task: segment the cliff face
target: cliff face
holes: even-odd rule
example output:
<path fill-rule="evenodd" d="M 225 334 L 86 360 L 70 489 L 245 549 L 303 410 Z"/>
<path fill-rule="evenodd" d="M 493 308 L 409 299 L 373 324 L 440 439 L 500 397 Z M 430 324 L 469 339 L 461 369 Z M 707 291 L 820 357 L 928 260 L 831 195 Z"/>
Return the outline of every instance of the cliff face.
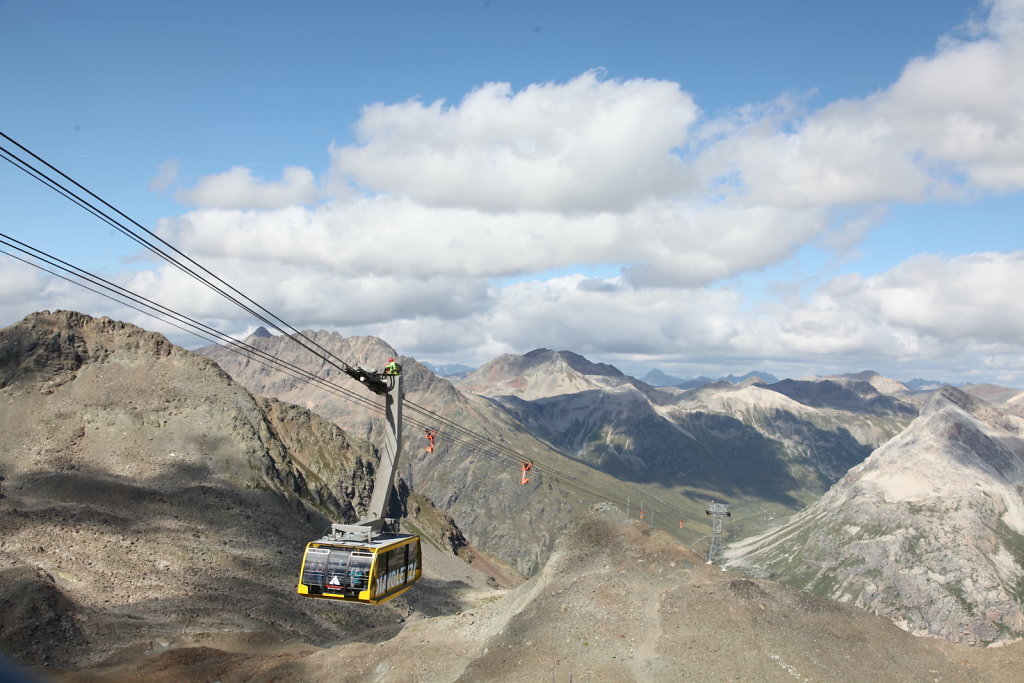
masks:
<path fill-rule="evenodd" d="M 947 386 L 935 394 L 919 416 L 906 430 L 875 451 L 865 462 L 854 468 L 816 503 L 776 530 L 733 545 L 726 553 L 734 566 L 889 616 L 912 633 L 936 635 L 967 644 L 990 644 L 1024 637 L 1024 425 L 1024 419 Z"/>
<path fill-rule="evenodd" d="M 253 397 L 212 363 L 132 325 L 66 312 L 42 312 L 0 331 L 0 548 L 0 640 L 6 653 L 25 663 L 59 663 L 100 657 L 130 643 L 169 637 L 168 633 L 263 625 L 312 642 L 336 640 L 368 623 L 385 623 L 387 611 L 358 615 L 292 597 L 303 544 L 322 533 L 330 518 L 349 519 L 368 499 L 376 457 L 368 444 L 350 440 L 338 427 L 294 406 Z M 54 638 L 67 647 L 53 649 Z"/>

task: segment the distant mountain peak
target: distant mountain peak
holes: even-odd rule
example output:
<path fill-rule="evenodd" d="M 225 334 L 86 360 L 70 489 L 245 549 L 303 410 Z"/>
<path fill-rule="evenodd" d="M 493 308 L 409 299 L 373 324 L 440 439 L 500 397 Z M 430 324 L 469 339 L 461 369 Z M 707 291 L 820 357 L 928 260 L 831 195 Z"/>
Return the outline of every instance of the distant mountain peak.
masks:
<path fill-rule="evenodd" d="M 626 375 L 612 365 L 593 362 L 578 354 L 567 350 L 555 351 L 545 348 L 539 348 L 522 355 L 504 354 L 483 365 L 458 383 L 459 388 L 474 393 L 491 396 L 510 395 L 528 400 L 595 389 L 603 389 L 637 381 Z"/>
<path fill-rule="evenodd" d="M 546 348 L 537 348 L 520 357 L 531 365 L 537 365 L 544 363 L 561 361 L 583 375 L 591 375 L 615 377 L 624 377 L 623 373 L 612 365 L 604 363 L 595 363 L 577 353 L 567 350 L 553 351 Z"/>
<path fill-rule="evenodd" d="M 273 334 L 268 331 L 264 326 L 260 326 L 249 336 L 259 338 L 270 338 L 274 336 Z"/>
<path fill-rule="evenodd" d="M 753 379 L 766 384 L 776 383 L 780 380 L 770 373 L 754 370 L 746 373 L 744 375 L 738 376 L 732 374 L 719 378 L 733 384 L 741 385 L 748 382 Z"/>
<path fill-rule="evenodd" d="M 665 373 L 658 368 L 650 370 L 641 380 L 652 386 L 659 387 L 668 387 L 683 384 L 686 380 Z"/>
<path fill-rule="evenodd" d="M 891 379 L 872 370 L 866 370 L 856 373 L 849 373 L 817 378 L 824 381 L 853 382 L 870 384 L 880 393 L 888 395 L 900 395 L 910 391 L 910 387 L 896 380 Z"/>

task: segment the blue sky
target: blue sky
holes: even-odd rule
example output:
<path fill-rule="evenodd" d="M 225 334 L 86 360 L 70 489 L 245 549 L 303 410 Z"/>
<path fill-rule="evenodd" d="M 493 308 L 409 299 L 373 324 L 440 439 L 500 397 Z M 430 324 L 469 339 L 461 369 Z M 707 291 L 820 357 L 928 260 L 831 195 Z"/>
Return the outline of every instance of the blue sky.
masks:
<path fill-rule="evenodd" d="M 1020 216 L 1024 215 L 1024 7 L 1019 0 L 862 2 L 299 2 L 142 3 L 0 0 L 0 72 L 4 86 L 0 129 L 299 326 L 380 335 L 405 354 L 429 361 L 480 364 L 500 353 L 564 347 L 639 375 L 654 367 L 682 376 L 761 370 L 792 376 L 874 369 L 901 380 L 922 376 L 953 382 L 990 381 L 1024 388 L 1024 306 L 1015 293 L 1024 274 Z M 253 322 L 228 306 L 197 295 L 156 263 L 140 259 L 130 242 L 9 165 L 0 166 L 0 219 L 5 233 L 114 278 L 162 302 L 241 335 Z M 159 324 L 43 278 L 0 255 L 0 325 L 42 308 L 73 308 L 165 331 Z"/>

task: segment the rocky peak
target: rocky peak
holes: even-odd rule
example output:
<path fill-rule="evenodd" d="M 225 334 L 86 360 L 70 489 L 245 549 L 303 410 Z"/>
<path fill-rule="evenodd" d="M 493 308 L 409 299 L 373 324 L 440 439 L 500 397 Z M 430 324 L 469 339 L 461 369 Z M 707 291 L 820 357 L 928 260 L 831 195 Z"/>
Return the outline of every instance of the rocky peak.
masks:
<path fill-rule="evenodd" d="M 636 382 L 611 365 L 592 362 L 580 355 L 569 351 L 554 351 L 540 347 L 521 356 L 505 354 L 484 365 L 456 384 L 460 389 L 485 396 L 514 396 L 528 400 L 598 389 L 605 389 Z"/>
<path fill-rule="evenodd" d="M 185 352 L 175 347 L 162 335 L 144 330 L 131 324 L 104 318 L 95 318 L 78 312 L 57 310 L 36 312 L 0 331 L 0 388 L 24 378 L 41 383 L 62 384 L 73 378 L 78 370 L 88 363 L 102 362 L 115 353 L 125 358 L 139 359 L 148 356 L 166 356 Z"/>
<path fill-rule="evenodd" d="M 618 377 L 624 377 L 623 373 L 612 365 L 603 363 L 594 363 L 583 356 L 568 350 L 554 351 L 542 348 L 533 350 L 522 356 L 524 368 L 549 363 L 562 363 L 583 375 Z"/>
<path fill-rule="evenodd" d="M 728 552 L 731 561 L 758 576 L 769 577 L 888 616 L 912 633 L 935 635 L 972 645 L 1005 642 L 1024 637 L 1024 613 L 1021 606 L 1024 565 L 1024 420 L 952 387 L 944 387 L 933 395 L 921 413 L 905 430 L 873 452 L 861 465 L 853 468 L 819 500 L 775 530 L 733 545 Z"/>

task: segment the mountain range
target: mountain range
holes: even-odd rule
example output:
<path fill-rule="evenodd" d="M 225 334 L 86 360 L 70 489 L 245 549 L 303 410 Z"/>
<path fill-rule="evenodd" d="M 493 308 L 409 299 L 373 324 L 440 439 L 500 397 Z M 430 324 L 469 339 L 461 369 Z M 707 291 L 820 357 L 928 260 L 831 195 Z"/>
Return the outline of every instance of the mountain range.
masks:
<path fill-rule="evenodd" d="M 490 435 L 543 466 L 570 473 L 566 481 L 551 480 L 507 511 L 532 521 L 522 529 L 481 502 L 481 494 L 466 498 L 467 481 L 481 486 L 488 496 L 500 497 L 503 489 L 515 485 L 509 463 L 484 456 L 454 439 L 427 457 L 410 458 L 402 475 L 455 520 L 470 542 L 506 560 L 528 575 L 542 565 L 553 539 L 576 510 L 600 500 L 613 500 L 636 511 L 642 506 L 657 526 L 693 542 L 710 531 L 703 509 L 709 499 L 729 499 L 742 514 L 736 529 L 762 530 L 767 518 L 789 514 L 810 503 L 876 447 L 905 427 L 918 411 L 913 402 L 881 394 L 868 382 L 847 381 L 830 395 L 803 399 L 798 392 L 814 395 L 819 383 L 787 381 L 784 385 L 714 385 L 686 392 L 660 391 L 606 364 L 594 363 L 573 352 L 538 349 L 523 355 L 503 354 L 454 383 L 438 377 L 414 359 L 402 357 L 408 395 L 414 403 L 482 434 Z M 223 347 L 205 347 L 196 351 L 213 359 L 250 392 L 305 406 L 367 440 L 375 438 L 375 417 L 360 406 L 325 393 Z M 307 331 L 310 339 L 355 364 L 378 367 L 396 352 L 381 340 Z M 286 337 L 251 338 L 246 342 L 342 383 L 350 380 L 317 360 L 304 359 Z M 422 432 L 409 431 L 409 443 L 423 442 Z M 592 495 L 566 494 L 575 487 Z"/>
<path fill-rule="evenodd" d="M 378 409 L 322 391 L 221 346 L 190 353 L 131 325 L 69 312 L 41 312 L 0 331 L 0 574 L 0 646 L 18 661 L 58 672 L 90 667 L 108 677 L 188 674 L 188 662 L 200 661 L 211 680 L 340 675 L 369 640 L 381 647 L 357 666 L 363 677 L 398 674 L 427 659 L 438 680 L 479 679 L 518 667 L 545 678 L 577 675 L 669 679 L 671 671 L 766 680 L 800 677 L 862 680 L 926 667 L 947 680 L 1002 680 L 1024 662 L 1019 644 L 981 657 L 951 644 L 928 645 L 888 626 L 968 644 L 1006 643 L 1020 638 L 1024 485 L 1018 391 L 995 403 L 952 387 L 923 393 L 872 372 L 807 380 L 717 382 L 688 390 L 663 390 L 571 352 L 544 349 L 496 358 L 453 384 L 376 338 L 307 331 L 309 337 L 355 366 L 378 369 L 389 356 L 401 359 L 407 387 L 407 448 L 393 514 L 430 540 L 433 574 L 405 597 L 374 611 L 294 598 L 295 557 L 330 521 L 354 519 L 368 500 L 381 428 Z M 729 538 L 728 563 L 751 578 L 704 565 L 703 554 L 711 531 L 705 508 L 710 499 L 730 503 Z M 305 359 L 288 339 L 256 331 L 246 342 L 360 392 L 358 384 L 320 359 Z M 679 649 L 680 641 L 707 652 L 724 628 L 757 645 L 704 659 Z M 537 464 L 527 485 L 520 485 L 520 456 Z M 445 658 L 446 636 L 463 638 L 459 655 Z M 438 427 L 437 447 L 428 454 L 422 428 Z M 588 612 L 586 595 L 603 607 Z"/>
<path fill-rule="evenodd" d="M 695 378 L 685 379 L 671 376 L 658 369 L 652 369 L 643 377 L 643 381 L 655 387 L 674 387 L 686 389 L 698 388 L 707 384 L 718 382 L 727 382 L 731 384 L 740 384 L 752 379 L 765 383 L 776 383 L 779 379 L 770 373 L 759 371 L 752 371 L 740 376 L 731 374 L 713 379 L 705 376 L 700 376 Z"/>

